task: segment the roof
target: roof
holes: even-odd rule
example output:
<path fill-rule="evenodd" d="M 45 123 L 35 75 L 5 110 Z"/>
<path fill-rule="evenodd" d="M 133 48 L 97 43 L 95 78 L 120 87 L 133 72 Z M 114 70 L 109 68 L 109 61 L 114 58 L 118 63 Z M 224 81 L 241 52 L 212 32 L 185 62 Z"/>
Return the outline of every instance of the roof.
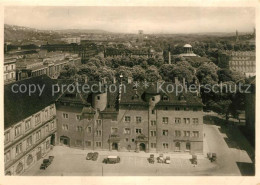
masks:
<path fill-rule="evenodd" d="M 52 85 L 55 84 L 55 80 L 53 80 L 46 75 L 41 75 L 43 76 L 39 76 L 15 82 L 4 86 L 4 128 L 6 129 L 11 126 L 32 115 L 38 112 L 53 103 L 54 103 L 58 95 L 58 94 L 52 96 Z M 41 94 L 39 89 L 38 87 L 35 93 L 31 93 L 31 95 L 30 96 L 28 92 L 26 93 L 16 93 L 12 91 L 12 86 L 15 84 L 19 85 L 24 84 L 27 88 L 30 85 L 34 84 L 42 88 L 44 86 L 43 90 Z M 17 88 L 13 89 L 17 90 Z"/>
<path fill-rule="evenodd" d="M 189 48 L 193 47 L 189 44 L 186 44 L 182 47 Z"/>

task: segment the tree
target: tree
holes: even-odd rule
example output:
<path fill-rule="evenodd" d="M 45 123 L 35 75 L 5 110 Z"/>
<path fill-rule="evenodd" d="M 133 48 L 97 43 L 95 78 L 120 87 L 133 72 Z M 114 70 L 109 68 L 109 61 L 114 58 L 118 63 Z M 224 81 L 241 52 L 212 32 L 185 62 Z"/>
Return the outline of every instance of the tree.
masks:
<path fill-rule="evenodd" d="M 73 79 L 76 74 L 78 73 L 78 68 L 74 65 L 70 64 L 66 64 L 68 65 L 65 65 L 63 69 L 60 73 L 59 77 L 57 78 L 62 79 Z"/>
<path fill-rule="evenodd" d="M 205 63 L 198 68 L 196 74 L 197 77 L 200 83 L 205 85 L 206 84 L 214 84 L 218 82 L 218 78 L 217 71 L 218 67 L 213 63 L 212 62 L 208 63 Z"/>
<path fill-rule="evenodd" d="M 161 79 L 161 77 L 159 73 L 157 68 L 154 66 L 149 66 L 147 70 L 146 71 L 146 80 L 149 82 L 156 82 Z"/>
<path fill-rule="evenodd" d="M 145 79 L 145 70 L 139 65 L 137 65 L 133 67 L 132 70 L 132 76 L 135 81 L 144 81 Z"/>

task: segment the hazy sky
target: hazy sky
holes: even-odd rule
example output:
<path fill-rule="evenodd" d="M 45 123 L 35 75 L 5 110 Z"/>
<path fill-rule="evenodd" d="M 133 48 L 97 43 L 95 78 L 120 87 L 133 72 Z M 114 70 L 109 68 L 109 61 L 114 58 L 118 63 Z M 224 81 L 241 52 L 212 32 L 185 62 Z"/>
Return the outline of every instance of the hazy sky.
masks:
<path fill-rule="evenodd" d="M 5 10 L 5 23 L 41 29 L 100 29 L 113 32 L 136 33 L 140 29 L 144 30 L 144 33 L 184 33 L 207 32 L 233 32 L 237 29 L 241 32 L 251 32 L 255 26 L 255 10 L 252 8 L 241 8 L 237 7 L 231 8 L 214 8 L 180 7 L 7 7 Z"/>

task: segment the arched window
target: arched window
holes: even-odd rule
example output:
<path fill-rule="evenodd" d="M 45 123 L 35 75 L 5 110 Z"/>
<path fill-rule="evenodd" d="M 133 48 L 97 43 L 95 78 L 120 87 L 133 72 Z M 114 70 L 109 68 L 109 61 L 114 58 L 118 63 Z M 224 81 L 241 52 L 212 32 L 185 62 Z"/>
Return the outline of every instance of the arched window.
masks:
<path fill-rule="evenodd" d="M 33 161 L 33 158 L 31 154 L 27 157 L 27 163 L 28 167 Z"/>
<path fill-rule="evenodd" d="M 23 164 L 21 162 L 17 165 L 16 169 L 16 173 L 19 174 L 23 171 Z"/>

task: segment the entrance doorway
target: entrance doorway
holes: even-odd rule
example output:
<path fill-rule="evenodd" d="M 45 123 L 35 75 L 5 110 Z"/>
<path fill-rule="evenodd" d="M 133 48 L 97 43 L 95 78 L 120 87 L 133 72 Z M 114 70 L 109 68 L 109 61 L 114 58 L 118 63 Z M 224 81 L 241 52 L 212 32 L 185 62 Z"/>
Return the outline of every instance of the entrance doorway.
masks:
<path fill-rule="evenodd" d="M 50 144 L 54 146 L 55 144 L 55 134 L 52 134 L 51 137 Z"/>
<path fill-rule="evenodd" d="M 144 143 L 140 143 L 139 148 L 140 151 L 145 151 L 146 147 Z"/>
<path fill-rule="evenodd" d="M 118 150 L 118 143 L 112 143 L 112 150 Z"/>
<path fill-rule="evenodd" d="M 60 139 L 60 143 L 63 145 L 70 146 L 70 139 L 66 136 L 61 136 Z"/>

